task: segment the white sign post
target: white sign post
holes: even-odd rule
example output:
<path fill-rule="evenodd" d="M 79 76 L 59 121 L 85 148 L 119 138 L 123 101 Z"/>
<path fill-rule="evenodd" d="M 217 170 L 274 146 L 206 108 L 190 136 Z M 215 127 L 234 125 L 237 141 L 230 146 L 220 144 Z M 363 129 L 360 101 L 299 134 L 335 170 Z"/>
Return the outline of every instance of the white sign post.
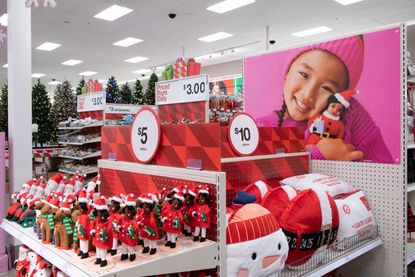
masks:
<path fill-rule="evenodd" d="M 77 112 L 85 112 L 92 111 L 103 110 L 106 102 L 105 95 L 105 93 L 106 92 L 103 91 L 99 92 L 91 93 L 83 95 L 79 95 L 77 98 Z"/>
<path fill-rule="evenodd" d="M 252 154 L 256 150 L 258 146 L 259 140 L 259 133 L 258 128 L 255 122 L 252 117 L 245 113 L 241 113 L 233 117 L 229 125 L 229 138 L 230 144 L 233 150 L 239 155 L 244 156 Z"/>
<path fill-rule="evenodd" d="M 196 102 L 201 101 L 205 101 L 209 100 L 209 94 L 208 79 L 206 74 L 202 74 L 204 75 L 193 76 L 185 78 L 169 80 L 156 83 L 156 105 L 160 105 L 180 103 Z"/>
<path fill-rule="evenodd" d="M 160 126 L 160 122 L 155 112 L 150 108 L 144 106 L 137 114 L 132 126 L 131 131 L 131 142 L 134 153 L 136 157 L 139 161 L 143 163 L 147 163 L 151 161 L 154 157 L 157 151 L 160 142 L 161 130 Z"/>

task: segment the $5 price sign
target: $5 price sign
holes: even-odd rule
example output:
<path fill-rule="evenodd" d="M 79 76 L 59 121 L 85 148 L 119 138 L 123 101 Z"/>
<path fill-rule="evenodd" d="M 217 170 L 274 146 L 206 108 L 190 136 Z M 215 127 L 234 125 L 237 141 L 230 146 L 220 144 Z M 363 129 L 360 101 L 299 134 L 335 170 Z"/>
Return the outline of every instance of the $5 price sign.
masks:
<path fill-rule="evenodd" d="M 160 141 L 160 137 L 161 131 L 160 126 L 160 122 L 156 114 L 151 108 L 145 107 L 140 110 L 137 114 L 132 126 L 131 133 L 131 142 L 134 154 L 139 161 L 143 163 L 147 163 L 151 161 L 154 157 L 157 151 Z"/>
<path fill-rule="evenodd" d="M 256 149 L 258 145 L 259 141 L 259 133 L 258 128 L 256 124 L 252 117 L 245 113 L 241 113 L 232 118 L 229 127 L 229 138 L 230 144 L 232 148 L 238 155 L 243 156 L 249 155 L 253 153 Z"/>

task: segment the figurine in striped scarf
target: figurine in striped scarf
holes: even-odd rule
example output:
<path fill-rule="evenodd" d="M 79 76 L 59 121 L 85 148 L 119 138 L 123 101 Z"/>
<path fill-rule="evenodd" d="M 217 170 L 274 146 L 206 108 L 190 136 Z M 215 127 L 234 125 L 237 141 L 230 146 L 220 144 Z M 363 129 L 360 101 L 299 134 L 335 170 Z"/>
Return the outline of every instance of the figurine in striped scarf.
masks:
<path fill-rule="evenodd" d="M 52 243 L 52 236 L 55 225 L 54 215 L 58 209 L 59 205 L 59 200 L 60 199 L 56 198 L 49 201 L 41 210 L 41 212 L 43 216 L 43 222 L 41 223 L 42 235 L 42 243 L 48 244 Z"/>
<path fill-rule="evenodd" d="M 55 237 L 55 246 L 60 249 L 69 250 L 72 244 L 74 232 L 74 223 L 71 216 L 71 202 L 65 201 L 60 207 L 56 213 L 54 217 L 55 221 L 61 222 L 57 226 L 54 231 Z"/>

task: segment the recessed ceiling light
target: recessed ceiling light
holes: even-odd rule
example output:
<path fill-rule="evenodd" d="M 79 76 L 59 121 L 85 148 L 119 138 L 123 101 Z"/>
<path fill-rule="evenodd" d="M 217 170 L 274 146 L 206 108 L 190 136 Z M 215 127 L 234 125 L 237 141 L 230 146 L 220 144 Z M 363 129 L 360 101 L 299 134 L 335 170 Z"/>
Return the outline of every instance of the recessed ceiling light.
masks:
<path fill-rule="evenodd" d="M 106 9 L 95 15 L 93 16 L 96 18 L 97 18 L 109 21 L 113 21 L 133 11 L 133 10 L 122 6 L 114 5 Z"/>
<path fill-rule="evenodd" d="M 33 73 L 31 76 L 34 78 L 39 78 L 45 76 L 45 74 L 39 73 Z"/>
<path fill-rule="evenodd" d="M 8 64 L 6 64 L 1 67 L 5 68 L 8 68 Z"/>
<path fill-rule="evenodd" d="M 68 60 L 64 62 L 62 62 L 62 66 L 63 65 L 73 66 L 83 62 L 84 61 L 79 60 L 72 59 Z"/>
<path fill-rule="evenodd" d="M 199 38 L 198 40 L 206 42 L 211 42 L 227 38 L 232 36 L 234 35 L 229 33 L 223 32 L 219 32 L 214 34 L 213 34 Z"/>
<path fill-rule="evenodd" d="M 51 51 L 61 46 L 61 44 L 54 43 L 48 42 L 46 42 L 42 44 L 35 48 L 38 50 L 49 51 Z"/>
<path fill-rule="evenodd" d="M 140 74 L 145 74 L 151 72 L 151 70 L 149 69 L 142 69 L 134 71 L 131 73 Z"/>
<path fill-rule="evenodd" d="M 129 37 L 122 40 L 118 41 L 112 44 L 114 45 L 124 47 L 128 47 L 132 45 L 136 44 L 143 41 L 143 40 L 137 38 Z"/>
<path fill-rule="evenodd" d="M 79 73 L 79 75 L 84 76 L 89 76 L 97 74 L 97 72 L 89 71 L 84 71 L 86 72 Z"/>
<path fill-rule="evenodd" d="M 8 17 L 7 13 L 4 13 L 0 18 L 0 25 L 4 26 L 8 26 Z"/>
<path fill-rule="evenodd" d="M 347 5 L 353 4 L 359 2 L 364 1 L 362 0 L 334 0 L 334 1 L 346 6 Z"/>
<path fill-rule="evenodd" d="M 207 10 L 222 14 L 235 9 L 242 7 L 255 2 L 255 0 L 226 0 L 213 5 L 208 7 Z"/>
<path fill-rule="evenodd" d="M 294 33 L 292 33 L 292 36 L 299 37 L 304 37 L 313 35 L 323 33 L 334 30 L 326 26 L 321 26 L 315 28 L 309 29 L 302 31 Z"/>
<path fill-rule="evenodd" d="M 129 58 L 131 59 L 126 59 L 125 62 L 132 63 L 136 63 L 144 61 L 150 59 L 146 57 L 136 56 L 138 57 Z"/>
<path fill-rule="evenodd" d="M 61 83 L 60 81 L 52 81 L 47 84 L 51 85 L 57 85 Z"/>

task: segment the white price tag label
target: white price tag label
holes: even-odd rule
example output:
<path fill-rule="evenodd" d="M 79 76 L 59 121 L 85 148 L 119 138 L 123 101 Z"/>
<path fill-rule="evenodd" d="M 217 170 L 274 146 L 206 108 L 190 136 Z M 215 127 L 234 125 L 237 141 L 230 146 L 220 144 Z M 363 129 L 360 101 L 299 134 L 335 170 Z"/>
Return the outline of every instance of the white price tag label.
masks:
<path fill-rule="evenodd" d="M 229 125 L 229 138 L 230 144 L 233 150 L 239 155 L 244 156 L 252 154 L 256 149 L 258 145 L 259 141 L 259 133 L 258 128 L 255 122 L 252 117 L 245 113 L 241 113 L 233 117 Z"/>
<path fill-rule="evenodd" d="M 204 75 L 193 76 L 185 78 L 171 80 L 159 82 L 156 83 L 156 105 L 160 105 L 180 103 L 184 103 L 202 101 L 207 101 L 209 98 L 209 90 L 207 76 L 206 74 L 202 74 Z"/>
<path fill-rule="evenodd" d="M 150 108 L 144 106 L 137 114 L 132 126 L 131 133 L 131 141 L 133 150 L 136 157 L 140 162 L 145 163 L 150 162 L 154 157 L 157 151 L 160 141 L 161 130 L 160 126 L 160 122 L 155 112 Z"/>
<path fill-rule="evenodd" d="M 77 98 L 77 112 L 85 112 L 90 111 L 103 110 L 105 102 L 106 102 L 104 97 L 106 93 L 102 92 L 95 92 L 97 93 L 92 93 L 84 95 L 79 95 Z"/>

